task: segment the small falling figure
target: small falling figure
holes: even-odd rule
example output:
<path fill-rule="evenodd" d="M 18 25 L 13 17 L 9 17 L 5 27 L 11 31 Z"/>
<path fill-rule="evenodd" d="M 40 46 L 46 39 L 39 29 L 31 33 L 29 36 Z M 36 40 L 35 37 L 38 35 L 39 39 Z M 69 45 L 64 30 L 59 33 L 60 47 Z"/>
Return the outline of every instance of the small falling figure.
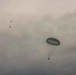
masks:
<path fill-rule="evenodd" d="M 12 22 L 11 20 L 10 22 Z"/>
<path fill-rule="evenodd" d="M 8 27 L 11 28 L 11 26 Z"/>
<path fill-rule="evenodd" d="M 50 58 L 47 59 L 50 60 Z"/>
<path fill-rule="evenodd" d="M 8 27 L 11 28 L 11 26 Z M 12 22 L 11 20 L 10 22 Z"/>

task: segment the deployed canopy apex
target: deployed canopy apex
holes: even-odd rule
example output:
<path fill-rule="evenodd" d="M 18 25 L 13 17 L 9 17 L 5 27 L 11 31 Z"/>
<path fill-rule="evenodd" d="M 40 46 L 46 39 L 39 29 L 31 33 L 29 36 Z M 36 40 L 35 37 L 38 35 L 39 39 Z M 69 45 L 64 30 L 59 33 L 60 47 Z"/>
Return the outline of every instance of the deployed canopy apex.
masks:
<path fill-rule="evenodd" d="M 51 45 L 58 46 L 60 45 L 60 41 L 58 39 L 51 37 L 47 39 L 46 42 Z"/>

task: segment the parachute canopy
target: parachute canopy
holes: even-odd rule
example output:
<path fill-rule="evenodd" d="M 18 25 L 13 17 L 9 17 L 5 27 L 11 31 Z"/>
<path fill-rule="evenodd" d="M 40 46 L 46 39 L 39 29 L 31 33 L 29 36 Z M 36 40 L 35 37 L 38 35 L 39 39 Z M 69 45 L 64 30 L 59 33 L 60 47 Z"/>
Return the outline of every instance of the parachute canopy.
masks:
<path fill-rule="evenodd" d="M 51 45 L 58 46 L 60 45 L 60 41 L 58 39 L 51 37 L 47 39 L 46 42 Z"/>

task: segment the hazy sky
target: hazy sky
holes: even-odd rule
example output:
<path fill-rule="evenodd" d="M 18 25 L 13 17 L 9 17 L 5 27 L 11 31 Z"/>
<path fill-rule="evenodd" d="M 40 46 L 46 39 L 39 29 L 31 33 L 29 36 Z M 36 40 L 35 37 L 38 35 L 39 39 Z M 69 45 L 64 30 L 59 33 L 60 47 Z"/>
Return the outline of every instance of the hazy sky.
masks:
<path fill-rule="evenodd" d="M 71 74 L 76 75 L 76 36 L 76 0 L 0 0 L 0 75 L 73 75 Z M 47 44 L 45 40 L 49 37 L 54 37 L 59 39 L 61 43 L 62 44 L 58 47 L 53 47 Z M 47 60 L 48 56 L 48 52 L 50 52 L 51 53 L 55 48 L 56 50 L 52 56 L 51 57 L 50 61 Z M 8 27 L 11 26 L 11 28 Z"/>
<path fill-rule="evenodd" d="M 0 0 L 0 10 L 3 14 L 6 13 L 9 15 L 12 14 L 12 15 L 15 14 L 13 15 L 24 14 L 26 16 L 38 16 L 47 15 L 51 15 L 56 18 L 62 15 L 63 14 L 65 14 L 67 12 L 73 12 L 76 8 L 76 0 Z"/>

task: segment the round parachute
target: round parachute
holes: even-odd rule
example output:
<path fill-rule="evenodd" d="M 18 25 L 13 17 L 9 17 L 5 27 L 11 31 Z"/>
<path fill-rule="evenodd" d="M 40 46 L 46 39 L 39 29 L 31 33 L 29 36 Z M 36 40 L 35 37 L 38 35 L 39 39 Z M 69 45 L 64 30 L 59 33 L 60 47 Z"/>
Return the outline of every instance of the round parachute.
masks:
<path fill-rule="evenodd" d="M 55 47 L 53 47 L 51 48 L 53 49 L 52 52 L 49 50 L 48 51 L 48 56 L 49 54 L 48 59 L 49 61 L 52 54 L 53 54 L 56 49 L 56 46 L 59 46 L 60 45 L 60 41 L 58 39 L 51 37 L 47 39 L 46 42 L 51 45 Z"/>
<path fill-rule="evenodd" d="M 60 45 L 60 41 L 58 39 L 51 37 L 47 39 L 46 42 L 51 45 L 58 46 Z"/>

